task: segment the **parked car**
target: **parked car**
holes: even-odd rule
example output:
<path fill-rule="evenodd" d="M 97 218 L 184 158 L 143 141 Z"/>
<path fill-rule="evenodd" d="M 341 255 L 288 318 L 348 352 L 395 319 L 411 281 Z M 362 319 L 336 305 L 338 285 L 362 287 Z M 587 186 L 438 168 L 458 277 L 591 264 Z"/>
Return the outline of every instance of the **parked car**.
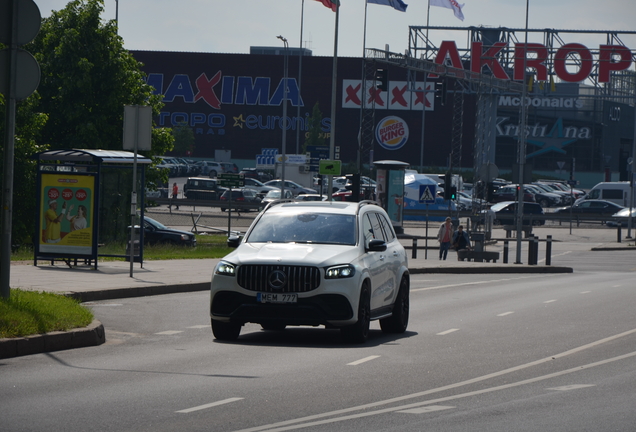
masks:
<path fill-rule="evenodd" d="M 228 245 L 237 249 L 219 261 L 214 270 L 211 285 L 210 312 L 213 335 L 220 340 L 234 340 L 239 337 L 242 326 L 247 323 L 256 323 L 266 330 L 282 330 L 287 326 L 305 325 L 338 328 L 347 341 L 360 344 L 368 338 L 371 319 L 379 319 L 382 331 L 390 333 L 404 333 L 408 327 L 410 286 L 406 252 L 397 237 L 387 214 L 381 207 L 371 203 L 283 202 L 269 207 L 256 218 L 242 239 L 235 237 L 228 238 Z"/>
<path fill-rule="evenodd" d="M 627 227 L 630 216 L 630 208 L 624 208 L 612 215 L 612 219 L 607 221 L 606 224 L 609 227 L 618 227 L 619 225 L 622 227 Z M 633 208 L 631 212 L 632 223 L 632 227 L 636 227 L 636 208 Z"/>
<path fill-rule="evenodd" d="M 255 168 L 244 168 L 238 173 L 243 175 L 246 178 L 253 178 L 261 182 L 265 182 L 271 180 L 272 180 L 272 176 L 264 171 L 259 170 Z"/>
<path fill-rule="evenodd" d="M 171 160 L 166 158 L 162 156 L 158 156 L 159 161 L 157 165 L 156 164 L 156 168 L 160 169 L 164 169 L 168 170 L 168 173 L 169 177 L 177 177 L 179 174 L 179 167 L 172 162 Z"/>
<path fill-rule="evenodd" d="M 297 201 L 324 201 L 328 200 L 326 195 L 314 194 L 300 194 L 294 199 Z"/>
<path fill-rule="evenodd" d="M 492 195 L 492 202 L 494 203 L 510 201 L 517 201 L 518 185 L 507 185 L 498 188 Z M 527 190 L 524 190 L 524 202 L 535 202 L 535 198 L 534 194 Z"/>
<path fill-rule="evenodd" d="M 516 216 L 517 206 L 517 202 L 501 202 L 491 206 L 491 210 L 495 213 L 494 225 L 514 225 Z M 525 225 L 544 225 L 545 221 L 542 217 L 544 214 L 543 208 L 537 203 L 524 202 L 523 209 L 524 218 L 522 223 Z M 539 216 L 539 218 L 534 218 L 531 216 Z M 481 223 L 484 223 L 483 219 Z M 486 211 L 485 209 L 482 214 Z"/>
<path fill-rule="evenodd" d="M 224 173 L 239 173 L 239 170 L 237 165 L 233 163 L 227 162 L 220 162 L 221 165 Z"/>
<path fill-rule="evenodd" d="M 318 192 L 315 189 L 307 188 L 299 184 L 289 180 L 285 180 L 284 186 L 286 190 L 291 190 L 294 196 L 300 194 L 309 193 L 314 194 Z M 279 188 L 279 189 L 283 186 L 282 180 L 279 179 L 275 180 L 271 180 L 264 183 L 265 185 Z"/>
<path fill-rule="evenodd" d="M 196 238 L 194 234 L 190 232 L 178 230 L 167 227 L 161 223 L 151 218 L 144 216 L 143 224 L 144 228 L 144 244 L 170 244 L 184 246 L 196 246 Z"/>
<path fill-rule="evenodd" d="M 556 193 L 548 192 L 544 190 L 538 186 L 530 184 L 524 185 L 524 190 L 534 194 L 535 201 L 545 208 L 559 206 L 564 204 L 562 196 Z"/>
<path fill-rule="evenodd" d="M 268 204 L 274 201 L 281 199 L 281 189 L 275 188 L 277 189 L 269 191 L 261 201 L 261 209 L 265 208 Z M 283 199 L 294 199 L 293 194 L 291 190 L 287 189 L 286 188 Z"/>
<path fill-rule="evenodd" d="M 200 171 L 200 175 L 204 176 L 208 176 L 211 178 L 215 178 L 219 174 L 224 173 L 223 167 L 220 163 L 211 161 L 197 161 L 196 164 Z"/>
<path fill-rule="evenodd" d="M 261 200 L 253 190 L 245 188 L 237 188 L 235 189 L 231 189 L 231 203 L 234 204 L 238 203 L 241 204 L 250 204 L 254 205 L 253 209 L 258 211 Z M 225 211 L 231 206 L 230 201 L 230 189 L 227 189 L 220 197 L 221 205 L 220 207 L 221 211 Z M 231 207 L 236 211 L 242 210 L 243 211 L 249 211 L 251 208 L 239 207 Z"/>
<path fill-rule="evenodd" d="M 262 198 L 271 190 L 281 190 L 271 186 L 267 186 L 258 180 L 253 178 L 248 177 L 244 177 L 244 188 L 252 189 L 256 194 Z"/>
<path fill-rule="evenodd" d="M 602 200 L 583 200 L 570 206 L 562 207 L 555 209 L 555 213 L 566 214 L 572 213 L 574 215 L 609 216 L 613 215 L 623 209 L 625 208 L 610 201 Z"/>
<path fill-rule="evenodd" d="M 225 192 L 226 188 L 219 186 L 217 180 L 208 178 L 198 177 L 188 178 L 183 188 L 184 195 L 187 199 L 196 200 L 218 200 L 221 195 Z"/>

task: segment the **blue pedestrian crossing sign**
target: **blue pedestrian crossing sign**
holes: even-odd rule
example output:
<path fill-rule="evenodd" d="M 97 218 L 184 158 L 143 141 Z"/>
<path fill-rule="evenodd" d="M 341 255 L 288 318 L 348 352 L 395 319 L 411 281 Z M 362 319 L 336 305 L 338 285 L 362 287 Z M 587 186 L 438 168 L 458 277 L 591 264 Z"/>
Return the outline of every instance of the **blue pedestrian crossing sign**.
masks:
<path fill-rule="evenodd" d="M 435 198 L 436 190 L 436 185 L 420 185 L 419 190 L 419 203 L 432 204 L 436 203 L 436 196 Z"/>

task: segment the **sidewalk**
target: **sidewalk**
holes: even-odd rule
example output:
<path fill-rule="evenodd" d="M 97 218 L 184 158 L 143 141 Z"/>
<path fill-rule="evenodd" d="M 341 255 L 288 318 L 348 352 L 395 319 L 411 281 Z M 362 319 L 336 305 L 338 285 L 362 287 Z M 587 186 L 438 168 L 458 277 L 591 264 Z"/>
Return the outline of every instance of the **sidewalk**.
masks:
<path fill-rule="evenodd" d="M 213 270 L 219 259 L 195 259 L 186 260 L 145 261 L 142 268 L 139 263 L 134 263 L 131 278 L 129 261 L 100 261 L 97 268 L 83 264 L 70 268 L 63 262 L 57 262 L 52 266 L 49 261 L 38 261 L 37 267 L 31 262 L 11 265 L 10 287 L 67 294 L 83 302 L 121 298 L 204 290 L 208 290 Z M 573 272 L 571 268 L 558 266 L 558 262 L 550 266 L 543 264 L 535 265 L 503 263 L 503 243 L 504 231 L 500 229 L 492 233 L 499 241 L 487 243 L 484 250 L 501 253 L 498 262 L 471 262 L 457 261 L 456 252 L 449 252 L 447 261 L 438 260 L 438 243 L 433 237 L 433 230 L 429 228 L 428 251 L 425 251 L 425 228 L 407 228 L 404 234 L 418 237 L 417 257 L 413 258 L 412 239 L 401 238 L 401 243 L 406 247 L 411 273 L 553 273 Z M 553 251 L 561 243 L 568 242 L 568 246 L 582 250 L 621 249 L 635 249 L 633 240 L 617 243 L 615 230 L 597 228 L 589 229 L 577 228 L 571 235 L 566 228 L 541 228 L 533 230 L 541 239 L 539 259 L 545 258 L 545 239 L 550 234 L 553 239 Z M 509 238 L 509 260 L 513 262 L 516 238 Z M 527 242 L 523 241 L 522 250 L 527 248 Z M 524 259 L 528 255 L 524 250 Z"/>

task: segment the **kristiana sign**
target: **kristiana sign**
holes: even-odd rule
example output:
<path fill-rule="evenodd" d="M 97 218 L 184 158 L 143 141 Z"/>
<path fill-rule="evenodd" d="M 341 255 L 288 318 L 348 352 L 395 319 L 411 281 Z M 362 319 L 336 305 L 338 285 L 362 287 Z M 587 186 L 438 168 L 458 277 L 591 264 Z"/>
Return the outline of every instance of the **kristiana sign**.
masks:
<path fill-rule="evenodd" d="M 481 73 L 485 65 L 489 68 L 497 79 L 512 79 L 505 70 L 512 68 L 513 72 L 512 80 L 524 80 L 524 67 L 536 70 L 536 81 L 548 81 L 548 75 L 554 73 L 564 82 L 580 82 L 587 79 L 597 67 L 599 82 L 605 83 L 610 81 L 611 72 L 626 70 L 632 65 L 632 53 L 630 49 L 621 45 L 600 45 L 598 52 L 594 53 L 584 45 L 577 43 L 567 43 L 556 49 L 550 49 L 541 43 L 517 43 L 514 48 L 511 64 L 501 65 L 500 60 L 505 57 L 502 51 L 508 51 L 508 43 L 498 42 L 484 48 L 483 42 L 475 41 L 471 43 L 470 54 L 470 72 Z M 450 66 L 460 69 L 464 68 L 458 49 L 454 41 L 442 41 L 434 61 L 439 64 L 446 64 L 450 61 Z M 553 71 L 548 71 L 548 64 L 553 64 Z"/>

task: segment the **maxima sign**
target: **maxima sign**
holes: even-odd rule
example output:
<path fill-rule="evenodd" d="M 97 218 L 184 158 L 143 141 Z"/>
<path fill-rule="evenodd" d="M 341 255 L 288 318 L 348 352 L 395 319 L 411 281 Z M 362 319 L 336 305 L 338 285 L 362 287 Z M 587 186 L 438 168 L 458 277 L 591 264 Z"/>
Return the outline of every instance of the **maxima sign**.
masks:
<path fill-rule="evenodd" d="M 596 60 L 592 51 L 582 44 L 574 43 L 565 44 L 554 51 L 550 59 L 550 50 L 545 45 L 538 43 L 516 43 L 514 50 L 514 57 L 512 61 L 513 75 L 512 80 L 524 80 L 524 62 L 526 67 L 536 70 L 536 81 L 548 81 L 548 75 L 552 72 L 558 76 L 562 81 L 574 83 L 583 81 L 589 77 L 597 63 L 598 69 L 598 81 L 602 83 L 609 82 L 611 73 L 628 69 L 632 63 L 632 54 L 629 48 L 621 45 L 600 45 Z M 497 42 L 484 49 L 483 42 L 473 41 L 470 50 L 471 55 L 470 66 L 471 72 L 480 73 L 486 65 L 497 79 L 511 79 L 498 59 L 507 48 L 507 43 Z M 454 68 L 464 69 L 455 41 L 443 41 L 438 50 L 435 62 L 439 64 L 447 64 L 447 60 Z M 549 71 L 546 64 L 549 60 L 553 67 L 554 71 Z"/>

